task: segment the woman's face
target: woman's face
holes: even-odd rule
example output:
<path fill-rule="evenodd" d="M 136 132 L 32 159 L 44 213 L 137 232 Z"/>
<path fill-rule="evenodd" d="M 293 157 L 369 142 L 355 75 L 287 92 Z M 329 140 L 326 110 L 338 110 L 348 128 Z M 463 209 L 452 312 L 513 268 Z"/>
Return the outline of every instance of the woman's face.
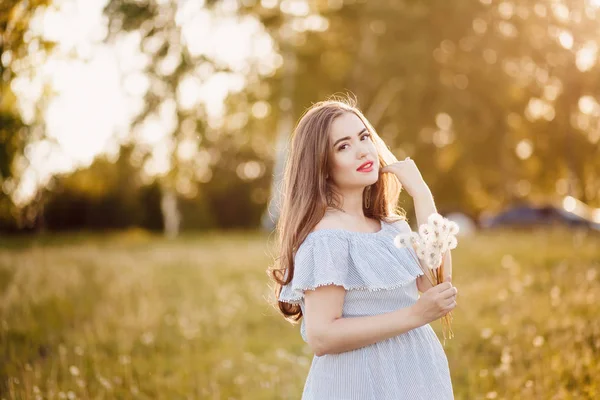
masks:
<path fill-rule="evenodd" d="M 376 148 L 370 137 L 370 133 L 358 116 L 351 112 L 346 112 L 334 120 L 330 129 L 328 149 L 329 153 L 329 177 L 338 188 L 363 188 L 377 182 L 379 174 L 379 160 Z M 369 161 L 373 164 L 364 170 L 359 169 L 364 163 Z"/>

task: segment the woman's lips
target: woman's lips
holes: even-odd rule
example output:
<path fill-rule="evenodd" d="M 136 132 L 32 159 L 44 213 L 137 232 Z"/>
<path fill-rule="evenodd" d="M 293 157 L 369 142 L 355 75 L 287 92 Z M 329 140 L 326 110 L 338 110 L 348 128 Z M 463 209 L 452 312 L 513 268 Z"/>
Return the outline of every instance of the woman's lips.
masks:
<path fill-rule="evenodd" d="M 366 168 L 362 167 L 362 168 L 357 169 L 357 171 L 362 172 L 371 172 L 373 169 L 373 163 L 371 162 L 367 164 L 369 166 Z"/>

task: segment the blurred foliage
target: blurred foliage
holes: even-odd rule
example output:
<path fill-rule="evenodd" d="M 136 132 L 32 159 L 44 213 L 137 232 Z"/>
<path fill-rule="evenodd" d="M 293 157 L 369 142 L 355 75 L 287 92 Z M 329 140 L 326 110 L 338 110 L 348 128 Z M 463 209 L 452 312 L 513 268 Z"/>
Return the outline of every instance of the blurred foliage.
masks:
<path fill-rule="evenodd" d="M 15 188 L 27 162 L 24 152 L 27 144 L 36 139 L 41 139 L 35 135 L 31 125 L 23 121 L 17 107 L 17 100 L 12 92 L 10 85 L 15 74 L 13 67 L 16 63 L 32 55 L 31 45 L 31 37 L 27 36 L 30 20 L 38 9 L 49 4 L 50 0 L 35 0 L 31 1 L 15 0 L 3 0 L 0 4 L 0 231 L 15 231 L 24 227 L 22 223 L 26 210 L 21 209 L 14 204 L 11 195 Z M 47 51 L 52 47 L 52 43 L 47 41 L 37 41 L 38 51 L 43 52 Z M 19 168 L 18 161 L 24 161 Z"/>
<path fill-rule="evenodd" d="M 32 51 L 30 46 L 31 38 L 27 36 L 30 20 L 39 7 L 46 6 L 51 0 L 36 0 L 32 1 L 14 0 L 4 0 L 0 5 L 0 134 L 0 185 L 4 184 L 7 180 L 15 175 L 14 159 L 22 155 L 31 133 L 27 124 L 22 121 L 16 106 L 16 100 L 10 89 L 10 84 L 14 75 L 12 66 L 15 62 L 31 55 Z M 45 41 L 40 41 L 38 51 L 46 51 L 52 47 L 52 43 Z M 2 194 L 9 191 L 9 186 L 2 188 Z M 15 184 L 9 184 L 11 188 Z"/>
<path fill-rule="evenodd" d="M 147 58 L 143 72 L 149 83 L 142 110 L 132 123 L 132 133 L 159 114 L 170 121 L 168 150 L 171 170 L 158 178 L 160 190 L 176 190 L 182 202 L 199 201 L 205 226 L 252 226 L 268 201 L 276 154 L 278 130 L 289 113 L 295 122 L 309 105 L 330 95 L 351 92 L 357 96 L 360 107 L 398 158 L 412 156 L 432 190 L 440 212 L 461 211 L 476 218 L 483 212 L 494 212 L 516 202 L 551 203 L 569 194 L 594 207 L 600 206 L 600 72 L 597 31 L 600 8 L 590 1 L 543 3 L 529 0 L 521 2 L 473 1 L 373 1 L 355 0 L 211 1 L 194 8 L 187 2 L 165 1 L 109 0 L 104 10 L 108 23 L 108 43 L 135 31 L 139 36 L 139 49 Z M 241 24 L 253 20 L 259 25 L 256 41 L 264 33 L 279 57 L 279 65 L 271 69 L 267 59 L 249 61 L 242 69 L 192 47 L 184 32 L 186 24 L 234 21 Z M 205 103 L 183 104 L 180 92 L 188 87 L 201 88 L 216 76 L 241 77 L 243 88 L 229 92 L 222 117 L 212 122 Z M 15 119 L 6 130 L 17 139 L 20 125 Z M 22 145 L 15 141 L 4 153 L 15 154 Z M 136 153 L 151 151 L 132 141 Z M 194 19 L 200 13 L 209 13 L 211 20 Z M 402 204 L 410 213 L 411 201 Z"/>
<path fill-rule="evenodd" d="M 56 175 L 43 191 L 23 210 L 25 220 L 20 228 L 31 231 L 98 230 L 133 228 L 137 227 L 160 232 L 163 228 L 161 203 L 162 199 L 161 182 L 155 178 L 148 181 L 140 167 L 136 167 L 134 146 L 124 145 L 115 161 L 99 156 L 89 167 L 81 168 L 71 173 Z M 183 230 L 192 230 L 214 228 L 257 227 L 267 192 L 256 187 L 256 182 L 244 181 L 223 162 L 216 173 L 223 178 L 207 186 L 207 191 L 200 191 L 195 187 L 188 190 L 192 195 L 178 195 L 178 199 Z M 0 231 L 14 231 L 18 228 L 0 220 Z M 268 186 L 267 178 L 258 181 Z M 251 200 L 240 203 L 239 198 Z M 236 162 L 232 154 L 229 161 Z"/>
<path fill-rule="evenodd" d="M 159 187 L 155 181 L 144 185 L 141 181 L 140 169 L 133 166 L 130 161 L 132 148 L 128 146 L 123 146 L 115 163 L 105 158 L 98 158 L 87 168 L 83 168 L 68 174 L 55 176 L 45 192 L 40 197 L 42 204 L 37 205 L 42 211 L 33 225 L 36 229 L 62 230 L 71 229 L 113 229 L 135 227 L 141 227 L 153 230 L 162 230 L 162 222 L 160 203 L 161 195 Z"/>
<path fill-rule="evenodd" d="M 568 193 L 590 204 L 600 205 L 600 106 L 598 102 L 600 68 L 594 51 L 598 46 L 596 34 L 600 11 L 586 2 L 545 4 L 534 1 L 519 2 L 465 1 L 311 1 L 308 15 L 295 11 L 291 1 L 282 1 L 279 7 L 265 8 L 263 2 L 247 1 L 242 9 L 246 15 L 259 18 L 270 31 L 278 49 L 291 48 L 297 64 L 293 97 L 294 115 L 299 116 L 305 107 L 336 92 L 350 91 L 356 94 L 361 107 L 398 158 L 409 155 L 416 160 L 442 209 L 452 209 L 477 214 L 484 210 L 497 210 L 509 203 L 525 198 L 535 202 L 545 201 Z M 277 110 L 281 74 L 246 88 L 249 93 L 268 83 L 272 109 Z M 326 18 L 327 31 L 310 30 L 315 14 Z M 583 95 L 591 105 L 587 108 L 581 107 Z"/>
<path fill-rule="evenodd" d="M 135 229 L 108 235 L 55 234 L 21 238 L 5 238 L 0 245 L 0 319 L 6 322 L 0 332 L 0 391 L 6 399 L 28 398 L 33 392 L 43 398 L 92 398 L 299 399 L 313 353 L 300 337 L 299 326 L 289 324 L 265 301 L 274 295 L 265 284 L 264 266 L 272 261 L 265 247 L 270 236 L 242 233 L 184 235 L 173 241 Z M 525 232 L 496 231 L 464 238 L 452 255 L 457 267 L 453 282 L 459 289 L 458 306 L 454 313 L 454 339 L 445 342 L 456 400 L 511 399 L 597 399 L 600 388 L 600 321 L 597 317 L 597 303 L 600 296 L 600 251 L 596 237 L 578 231 L 545 229 Z M 441 339 L 441 324 L 437 320 L 431 324 Z"/>

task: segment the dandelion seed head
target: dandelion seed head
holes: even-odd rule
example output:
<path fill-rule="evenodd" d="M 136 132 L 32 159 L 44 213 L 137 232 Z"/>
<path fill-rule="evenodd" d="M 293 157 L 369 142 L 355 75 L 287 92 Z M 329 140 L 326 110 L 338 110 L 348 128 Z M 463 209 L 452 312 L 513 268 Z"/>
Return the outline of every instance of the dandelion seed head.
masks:
<path fill-rule="evenodd" d="M 441 265 L 443 257 L 446 251 L 457 246 L 457 241 L 452 232 L 458 232 L 458 225 L 436 213 L 429 215 L 427 222 L 420 225 L 417 232 L 411 232 L 407 235 L 399 235 L 394 238 L 394 244 L 398 247 L 413 247 L 419 259 L 430 269 L 437 269 Z"/>
<path fill-rule="evenodd" d="M 416 232 L 412 232 L 410 233 L 411 239 L 411 241 L 413 245 L 418 245 L 420 241 L 420 238 L 418 233 Z"/>
<path fill-rule="evenodd" d="M 154 341 L 154 334 L 151 332 L 145 332 L 141 337 L 141 342 L 146 345 L 149 345 L 153 343 Z"/>
<path fill-rule="evenodd" d="M 544 338 L 541 336 L 536 336 L 533 340 L 533 346 L 536 347 L 541 347 L 544 343 Z"/>
<path fill-rule="evenodd" d="M 424 240 L 427 244 L 431 246 L 432 245 L 438 241 L 438 237 L 434 236 L 436 235 L 431 235 L 424 239 Z"/>
<path fill-rule="evenodd" d="M 100 383 L 105 389 L 110 390 L 112 389 L 112 385 L 109 380 L 102 376 L 101 375 L 97 375 L 97 378 Z"/>
<path fill-rule="evenodd" d="M 493 333 L 493 331 L 491 328 L 487 327 L 481 330 L 481 337 L 485 339 L 487 339 L 491 337 Z"/>
<path fill-rule="evenodd" d="M 454 235 L 458 234 L 460 229 L 458 224 L 457 223 L 453 221 L 449 221 L 449 233 L 453 235 Z"/>
<path fill-rule="evenodd" d="M 431 241 L 430 241 L 426 243 L 425 247 L 427 254 L 432 254 L 437 252 L 436 248 L 435 247 L 435 242 Z"/>
<path fill-rule="evenodd" d="M 428 216 L 428 224 L 432 226 L 439 227 L 443 222 L 444 218 L 438 213 L 434 213 Z"/>
<path fill-rule="evenodd" d="M 400 235 L 398 235 L 394 237 L 393 242 L 395 247 L 399 248 L 403 247 L 403 246 L 400 239 Z"/>
<path fill-rule="evenodd" d="M 440 232 L 445 233 L 449 232 L 450 227 L 449 222 L 451 221 L 444 219 L 441 225 L 440 226 Z"/>
<path fill-rule="evenodd" d="M 411 245 L 411 241 L 412 239 L 410 235 L 406 234 L 398 234 L 394 239 L 394 243 L 396 247 L 401 248 L 407 247 Z"/>
<path fill-rule="evenodd" d="M 441 253 L 445 253 L 448 249 L 448 242 L 447 240 L 443 242 L 442 243 L 441 247 L 440 249 Z"/>
<path fill-rule="evenodd" d="M 457 241 L 456 237 L 453 236 L 449 239 L 448 244 L 448 249 L 453 249 L 457 247 Z"/>

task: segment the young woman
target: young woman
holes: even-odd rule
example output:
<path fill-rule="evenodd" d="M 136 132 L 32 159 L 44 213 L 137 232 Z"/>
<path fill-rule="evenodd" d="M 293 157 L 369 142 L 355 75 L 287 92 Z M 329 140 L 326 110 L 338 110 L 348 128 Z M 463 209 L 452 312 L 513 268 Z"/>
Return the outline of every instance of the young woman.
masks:
<path fill-rule="evenodd" d="M 454 399 L 446 353 L 429 323 L 443 316 L 456 307 L 457 289 L 450 283 L 451 261 L 449 252 L 445 256 L 445 268 L 449 275 L 446 282 L 432 287 L 418 265 L 412 250 L 396 248 L 392 241 L 399 232 L 410 230 L 403 211 L 396 206 L 402 186 L 413 199 L 418 224 L 426 222 L 428 216 L 436 211 L 432 195 L 415 164 L 410 158 L 398 162 L 361 112 L 349 101 L 330 100 L 314 104 L 301 118 L 294 132 L 285 173 L 283 202 L 277 230 L 281 252 L 271 273 L 280 311 L 290 321 L 302 320 L 301 335 L 315 353 L 303 390 L 302 400 L 321 400 Z"/>

